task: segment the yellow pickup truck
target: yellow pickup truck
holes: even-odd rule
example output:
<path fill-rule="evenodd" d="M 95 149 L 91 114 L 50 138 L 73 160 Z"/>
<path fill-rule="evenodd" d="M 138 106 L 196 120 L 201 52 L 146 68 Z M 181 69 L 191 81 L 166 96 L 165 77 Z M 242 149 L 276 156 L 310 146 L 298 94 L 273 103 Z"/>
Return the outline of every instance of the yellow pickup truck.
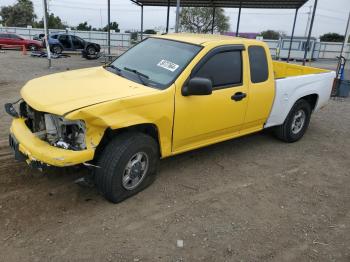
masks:
<path fill-rule="evenodd" d="M 21 90 L 21 99 L 15 103 L 5 104 L 6 111 L 14 117 L 10 131 L 9 141 L 17 159 L 24 159 L 33 166 L 40 167 L 48 165 L 62 167 L 82 164 L 93 167 L 94 182 L 101 193 L 111 202 L 119 202 L 145 188 L 154 181 L 160 159 L 222 141 L 253 133 L 272 126 L 278 138 L 288 142 L 295 142 L 303 136 L 308 126 L 311 114 L 326 104 L 330 96 L 334 73 L 326 70 L 272 61 L 268 46 L 262 41 L 213 35 L 170 34 L 148 38 L 127 51 L 109 65 L 54 74 L 31 80 Z"/>

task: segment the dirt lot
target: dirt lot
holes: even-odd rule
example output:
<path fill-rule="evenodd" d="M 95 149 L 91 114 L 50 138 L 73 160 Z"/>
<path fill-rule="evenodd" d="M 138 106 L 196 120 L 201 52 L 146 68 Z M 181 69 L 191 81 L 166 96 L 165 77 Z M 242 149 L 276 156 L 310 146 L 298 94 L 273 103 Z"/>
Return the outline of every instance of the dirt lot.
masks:
<path fill-rule="evenodd" d="M 331 101 L 328 106 L 313 116 L 309 130 L 300 143 L 286 144 L 275 139 L 268 133 L 262 133 L 222 143 L 162 161 L 158 179 L 151 187 L 134 197 L 118 205 L 107 202 L 93 189 L 79 187 L 72 182 L 86 172 L 73 169 L 58 170 L 41 173 L 13 160 L 6 143 L 10 119 L 1 109 L 0 116 L 0 261 L 253 261 L 350 261 L 350 99 L 343 101 Z M 100 64 L 76 57 L 54 60 L 54 69 L 48 70 L 44 59 L 25 57 L 15 52 L 0 53 L 0 104 L 17 99 L 22 85 L 29 79 L 50 73 Z M 183 240 L 183 248 L 177 247 L 177 240 Z"/>

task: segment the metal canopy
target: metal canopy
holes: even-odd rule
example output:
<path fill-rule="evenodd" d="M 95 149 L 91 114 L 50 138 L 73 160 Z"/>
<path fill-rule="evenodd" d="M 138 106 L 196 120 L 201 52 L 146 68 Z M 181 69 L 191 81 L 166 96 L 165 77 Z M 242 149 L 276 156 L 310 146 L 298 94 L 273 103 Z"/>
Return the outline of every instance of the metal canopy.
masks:
<path fill-rule="evenodd" d="M 134 3 L 141 7 L 141 40 L 143 35 L 143 6 L 167 6 L 167 17 L 166 34 L 169 30 L 169 14 L 171 6 L 176 6 L 176 16 L 175 31 L 177 34 L 179 27 L 179 22 L 180 6 L 185 7 L 206 7 L 213 8 L 212 23 L 212 27 L 211 32 L 214 33 L 215 12 L 217 8 L 238 8 L 239 10 L 236 28 L 236 36 L 239 36 L 239 30 L 241 15 L 241 8 L 253 8 L 276 9 L 294 9 L 295 13 L 292 31 L 290 47 L 289 48 L 287 62 L 289 62 L 292 44 L 293 42 L 295 27 L 299 8 L 303 6 L 308 0 L 130 0 Z M 309 46 L 316 9 L 318 0 L 314 0 L 314 3 L 311 21 L 306 46 Z M 308 48 L 305 48 L 303 63 L 305 66 Z"/>
<path fill-rule="evenodd" d="M 262 8 L 285 9 L 297 9 L 304 5 L 308 0 L 181 0 L 181 7 L 211 7 L 234 8 Z M 143 6 L 168 6 L 170 3 L 170 6 L 176 6 L 177 2 L 176 0 L 130 0 L 138 5 Z"/>

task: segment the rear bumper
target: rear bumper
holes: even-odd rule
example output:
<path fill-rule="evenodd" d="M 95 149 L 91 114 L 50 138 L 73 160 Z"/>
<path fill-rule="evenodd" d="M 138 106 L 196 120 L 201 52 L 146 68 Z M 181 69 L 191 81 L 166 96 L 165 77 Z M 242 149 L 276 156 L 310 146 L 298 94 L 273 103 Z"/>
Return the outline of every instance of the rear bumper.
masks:
<path fill-rule="evenodd" d="M 28 127 L 27 127 L 23 118 L 15 118 L 12 123 L 10 131 L 12 138 L 17 142 L 15 146 L 12 144 L 11 146 L 14 150 L 16 156 L 16 150 L 22 154 L 27 158 L 27 163 L 34 162 L 40 162 L 49 165 L 60 167 L 71 166 L 83 163 L 92 160 L 94 156 L 94 150 L 90 149 L 79 151 L 75 151 L 58 148 L 53 146 L 35 136 Z"/>

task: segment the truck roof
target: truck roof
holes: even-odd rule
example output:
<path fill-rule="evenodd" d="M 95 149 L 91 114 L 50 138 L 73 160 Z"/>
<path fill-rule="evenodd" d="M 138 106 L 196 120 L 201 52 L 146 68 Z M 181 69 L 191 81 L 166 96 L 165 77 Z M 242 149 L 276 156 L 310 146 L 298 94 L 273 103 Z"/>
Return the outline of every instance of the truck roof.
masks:
<path fill-rule="evenodd" d="M 178 41 L 185 42 L 198 45 L 202 45 L 204 46 L 210 43 L 229 42 L 233 44 L 254 43 L 262 43 L 261 41 L 230 36 L 213 34 L 201 34 L 181 33 L 175 33 L 171 34 L 167 34 L 155 37 L 166 39 Z"/>

